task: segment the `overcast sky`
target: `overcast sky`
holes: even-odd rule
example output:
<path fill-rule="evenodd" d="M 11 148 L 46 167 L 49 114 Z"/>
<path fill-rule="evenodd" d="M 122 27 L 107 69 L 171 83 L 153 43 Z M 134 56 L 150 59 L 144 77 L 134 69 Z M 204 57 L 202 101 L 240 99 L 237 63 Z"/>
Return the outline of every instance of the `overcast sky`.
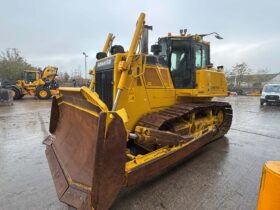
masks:
<path fill-rule="evenodd" d="M 96 52 L 101 51 L 108 32 L 112 32 L 116 37 L 114 44 L 121 44 L 127 49 L 131 40 L 140 11 L 146 13 L 146 23 L 154 28 L 150 35 L 150 44 L 154 43 L 159 36 L 165 36 L 169 31 L 177 35 L 180 28 L 187 28 L 189 33 L 206 33 L 215 31 L 225 38 L 219 41 L 213 37 L 207 37 L 212 46 L 212 62 L 215 66 L 223 64 L 227 70 L 237 63 L 244 62 L 248 63 L 249 67 L 255 70 L 266 68 L 271 72 L 280 72 L 280 1 L 274 0 L 258 1 L 248 0 L 199 0 L 137 0 L 107 0 L 101 1 L 87 0 L 83 1 L 73 0 L 0 0 L 0 50 L 2 51 L 8 48 L 18 48 L 30 64 L 41 67 L 52 65 L 59 67 L 60 71 L 66 71 L 71 73 L 77 69 L 84 69 L 84 59 L 82 54 L 84 50 L 88 55 L 89 68 L 93 66 Z"/>

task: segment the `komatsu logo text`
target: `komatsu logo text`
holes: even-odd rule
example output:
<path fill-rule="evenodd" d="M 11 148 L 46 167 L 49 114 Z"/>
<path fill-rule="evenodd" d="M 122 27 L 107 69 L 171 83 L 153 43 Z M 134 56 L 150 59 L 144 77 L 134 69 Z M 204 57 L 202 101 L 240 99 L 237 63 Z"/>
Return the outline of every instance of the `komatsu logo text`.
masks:
<path fill-rule="evenodd" d="M 110 65 L 112 61 L 111 59 L 106 59 L 108 60 L 101 61 L 97 63 L 97 67 L 102 67 L 103 66 Z"/>

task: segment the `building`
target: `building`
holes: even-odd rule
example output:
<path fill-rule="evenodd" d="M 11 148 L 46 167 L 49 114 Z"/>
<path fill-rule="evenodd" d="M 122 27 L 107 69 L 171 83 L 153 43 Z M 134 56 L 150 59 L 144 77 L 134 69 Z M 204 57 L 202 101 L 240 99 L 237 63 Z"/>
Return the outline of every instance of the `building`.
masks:
<path fill-rule="evenodd" d="M 279 74 L 267 82 L 268 85 L 268 83 L 273 84 L 280 84 L 280 72 Z"/>
<path fill-rule="evenodd" d="M 249 88 L 250 89 L 262 89 L 262 88 L 265 84 L 272 83 L 280 83 L 280 73 L 276 73 L 272 74 L 255 74 L 243 75 L 242 77 L 242 81 L 238 81 L 239 78 L 240 80 L 240 76 L 236 77 L 237 76 L 231 76 L 227 77 L 228 84 L 228 88 L 231 89 L 241 88 L 241 89 L 245 88 L 245 89 Z M 240 86 L 238 88 L 238 85 L 240 82 Z"/>

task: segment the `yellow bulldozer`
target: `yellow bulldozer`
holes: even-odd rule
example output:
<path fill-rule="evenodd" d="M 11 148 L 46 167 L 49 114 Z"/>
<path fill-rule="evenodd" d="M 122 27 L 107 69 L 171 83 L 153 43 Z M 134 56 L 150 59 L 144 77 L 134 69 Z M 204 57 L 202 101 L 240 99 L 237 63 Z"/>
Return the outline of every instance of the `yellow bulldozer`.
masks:
<path fill-rule="evenodd" d="M 230 128 L 232 120 L 232 109 L 230 103 L 211 101 L 214 96 L 227 96 L 227 84 L 222 67 L 214 68 L 210 61 L 210 44 L 202 39 L 208 34 L 194 35 L 187 34 L 187 30 L 181 30 L 179 35 L 169 34 L 158 39 L 158 43 L 150 47 L 153 54 L 148 54 L 148 35 L 151 27 L 145 24 L 145 14 L 141 13 L 137 22 L 136 29 L 129 49 L 127 53 L 122 46 L 118 45 L 111 46 L 108 53 L 108 38 L 103 51 L 97 54 L 97 61 L 92 72 L 94 80 L 89 88 L 85 87 L 77 88 L 60 88 L 58 96 L 53 97 L 50 121 L 50 135 L 43 141 L 46 146 L 46 154 L 58 197 L 64 203 L 77 209 L 89 209 L 102 210 L 109 209 L 120 190 L 124 187 L 131 186 L 157 175 L 174 165 L 208 143 L 225 135 Z M 222 38 L 217 33 L 216 38 Z"/>
<path fill-rule="evenodd" d="M 57 75 L 58 67 L 48 66 L 42 71 L 36 69 L 24 70 L 24 80 L 20 80 L 16 81 L 16 84 L 8 87 L 8 89 L 12 89 L 13 98 L 16 100 L 20 99 L 26 95 L 36 96 L 40 99 L 48 99 L 53 95 L 54 95 L 58 94 L 58 90 L 59 86 L 55 79 Z"/>

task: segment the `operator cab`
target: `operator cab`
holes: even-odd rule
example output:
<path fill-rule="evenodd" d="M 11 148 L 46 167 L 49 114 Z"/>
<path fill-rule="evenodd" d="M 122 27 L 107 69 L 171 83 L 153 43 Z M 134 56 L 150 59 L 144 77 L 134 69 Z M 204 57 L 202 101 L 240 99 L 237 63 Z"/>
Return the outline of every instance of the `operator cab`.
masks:
<path fill-rule="evenodd" d="M 196 87 L 195 71 L 199 69 L 205 69 L 210 63 L 210 50 L 209 43 L 202 41 L 199 35 L 189 35 L 185 36 L 170 36 L 162 38 L 159 38 L 158 45 L 158 52 L 153 53 L 158 55 L 160 61 L 166 63 L 170 70 L 173 83 L 175 88 L 192 89 Z"/>
<path fill-rule="evenodd" d="M 24 79 L 26 83 L 32 83 L 37 80 L 37 72 L 35 71 L 24 71 Z"/>

